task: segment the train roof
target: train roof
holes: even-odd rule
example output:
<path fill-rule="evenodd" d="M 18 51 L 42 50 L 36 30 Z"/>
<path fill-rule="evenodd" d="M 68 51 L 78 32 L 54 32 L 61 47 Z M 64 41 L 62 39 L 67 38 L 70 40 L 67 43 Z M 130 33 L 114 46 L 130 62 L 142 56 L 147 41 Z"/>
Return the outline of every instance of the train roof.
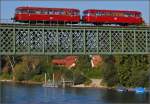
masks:
<path fill-rule="evenodd" d="M 71 11 L 75 11 L 80 12 L 80 10 L 79 9 L 69 8 L 53 8 L 39 7 L 34 7 L 24 6 L 20 6 L 22 7 L 17 7 L 16 10 L 30 10 L 28 9 L 33 10 L 62 10 Z"/>
<path fill-rule="evenodd" d="M 85 13 L 86 12 L 94 12 L 92 13 L 99 12 L 125 12 L 130 13 L 141 14 L 141 12 L 140 11 L 136 11 L 124 10 L 103 10 L 93 9 L 90 9 L 82 11 Z"/>

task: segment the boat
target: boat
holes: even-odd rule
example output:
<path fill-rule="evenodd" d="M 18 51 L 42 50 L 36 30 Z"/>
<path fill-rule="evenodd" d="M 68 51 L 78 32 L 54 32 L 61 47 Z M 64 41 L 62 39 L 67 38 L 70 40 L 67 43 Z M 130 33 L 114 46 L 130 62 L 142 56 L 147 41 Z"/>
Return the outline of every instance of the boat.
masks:
<path fill-rule="evenodd" d="M 116 91 L 121 92 L 127 92 L 128 90 L 128 89 L 122 86 L 118 86 L 117 88 L 116 86 Z"/>
<path fill-rule="evenodd" d="M 54 78 L 54 73 L 53 76 L 53 80 L 52 81 L 50 80 L 47 81 L 46 78 L 47 80 L 47 76 L 45 72 L 45 84 L 44 82 L 43 87 L 57 87 L 59 86 L 55 83 Z"/>
<path fill-rule="evenodd" d="M 138 93 L 142 93 L 140 94 L 145 93 L 145 88 L 141 87 L 137 87 L 136 89 L 135 87 L 135 92 Z"/>
<path fill-rule="evenodd" d="M 129 89 L 127 90 L 132 92 L 136 90 L 133 88 L 127 88 Z"/>

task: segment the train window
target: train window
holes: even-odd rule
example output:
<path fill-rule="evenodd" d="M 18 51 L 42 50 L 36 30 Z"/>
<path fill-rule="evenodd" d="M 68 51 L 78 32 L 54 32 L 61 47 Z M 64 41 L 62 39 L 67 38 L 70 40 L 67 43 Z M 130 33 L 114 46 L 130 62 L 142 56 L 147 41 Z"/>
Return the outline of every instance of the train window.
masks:
<path fill-rule="evenodd" d="M 42 11 L 38 10 L 37 9 L 36 14 L 41 14 L 41 12 Z"/>
<path fill-rule="evenodd" d="M 91 16 L 95 16 L 97 14 L 95 13 L 89 13 L 86 15 Z"/>
<path fill-rule="evenodd" d="M 73 15 L 78 16 L 79 14 L 79 12 L 75 11 L 74 10 Z"/>
<path fill-rule="evenodd" d="M 56 15 L 59 15 L 59 11 L 54 11 L 55 16 Z"/>
<path fill-rule="evenodd" d="M 68 11 L 64 11 L 64 15 L 70 15 L 72 14 Z"/>
<path fill-rule="evenodd" d="M 141 14 L 137 14 L 136 17 L 141 17 Z"/>
<path fill-rule="evenodd" d="M 72 15 L 71 11 L 67 11 L 67 15 L 70 16 Z"/>
<path fill-rule="evenodd" d="M 27 10 L 23 10 L 20 12 L 24 13 L 28 13 L 28 11 Z"/>
<path fill-rule="evenodd" d="M 31 14 L 35 14 L 36 12 L 36 10 L 29 10 L 30 15 Z"/>
<path fill-rule="evenodd" d="M 16 12 L 17 14 L 22 13 L 28 13 L 28 11 L 26 10 L 16 10 Z"/>
<path fill-rule="evenodd" d="M 64 11 L 62 10 L 58 11 L 61 13 L 58 14 L 63 15 L 64 15 Z"/>
<path fill-rule="evenodd" d="M 48 14 L 48 10 L 41 10 L 41 14 Z"/>
<path fill-rule="evenodd" d="M 17 11 L 14 13 L 18 14 L 22 12 L 20 10 L 15 10 Z"/>
<path fill-rule="evenodd" d="M 125 15 L 122 13 L 118 13 L 118 17 L 119 16 L 121 17 Z"/>
<path fill-rule="evenodd" d="M 126 17 L 130 17 L 131 14 L 129 13 L 124 13 L 125 18 Z"/>
<path fill-rule="evenodd" d="M 84 11 L 83 16 L 87 16 L 87 14 L 89 13 L 85 12 Z"/>
<path fill-rule="evenodd" d="M 91 12 L 84 12 L 84 16 L 91 16 Z"/>
<path fill-rule="evenodd" d="M 48 14 L 53 14 L 53 11 L 51 10 L 49 10 Z"/>
<path fill-rule="evenodd" d="M 75 11 L 71 11 L 71 15 L 73 16 L 77 14 L 76 13 Z"/>
<path fill-rule="evenodd" d="M 104 16 L 106 14 L 102 12 L 98 12 L 97 11 L 96 16 Z"/>
<path fill-rule="evenodd" d="M 77 12 L 75 11 L 70 11 L 70 15 L 72 16 L 77 15 Z"/>
<path fill-rule="evenodd" d="M 69 11 L 69 15 L 72 15 L 70 16 L 74 15 L 74 11 Z"/>
<path fill-rule="evenodd" d="M 130 14 L 130 17 L 135 17 L 134 14 Z"/>
<path fill-rule="evenodd" d="M 129 13 L 125 13 L 125 15 L 127 15 L 129 17 L 135 17 L 135 14 Z"/>
<path fill-rule="evenodd" d="M 128 17 L 129 15 L 126 13 L 124 13 L 124 17 Z"/>
<path fill-rule="evenodd" d="M 105 13 L 103 12 L 100 13 L 101 16 L 105 16 Z"/>
<path fill-rule="evenodd" d="M 120 12 L 115 12 L 117 13 L 110 13 L 111 16 L 120 16 L 121 17 L 125 16 L 125 14 Z M 126 16 L 128 16 L 127 14 Z"/>
<path fill-rule="evenodd" d="M 112 13 L 111 11 L 110 16 L 114 16 L 113 11 Z"/>
<path fill-rule="evenodd" d="M 100 16 L 100 13 L 98 12 L 97 11 L 96 16 Z"/>
<path fill-rule="evenodd" d="M 109 12 L 107 12 L 106 11 L 105 16 L 111 16 Z"/>

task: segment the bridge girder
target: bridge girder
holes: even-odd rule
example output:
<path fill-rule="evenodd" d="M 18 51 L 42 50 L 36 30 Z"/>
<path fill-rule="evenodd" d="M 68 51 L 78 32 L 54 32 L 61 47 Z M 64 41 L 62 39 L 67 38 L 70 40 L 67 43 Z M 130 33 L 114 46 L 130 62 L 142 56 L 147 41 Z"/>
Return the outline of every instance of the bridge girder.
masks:
<path fill-rule="evenodd" d="M 32 55 L 30 54 L 37 55 L 58 55 L 83 54 L 149 54 L 150 52 L 150 28 L 84 28 L 58 27 L 36 26 L 18 26 L 12 25 L 14 26 L 0 26 L 0 55 Z"/>

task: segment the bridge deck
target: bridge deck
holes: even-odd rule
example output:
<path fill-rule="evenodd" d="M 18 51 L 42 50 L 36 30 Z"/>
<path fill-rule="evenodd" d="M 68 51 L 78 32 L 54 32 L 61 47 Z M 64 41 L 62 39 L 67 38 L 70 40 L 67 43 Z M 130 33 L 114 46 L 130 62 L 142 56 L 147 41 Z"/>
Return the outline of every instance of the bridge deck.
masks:
<path fill-rule="evenodd" d="M 38 26 L 18 25 L 0 25 L 0 55 L 9 55 L 7 54 L 14 55 L 27 55 L 31 54 L 38 55 L 38 54 L 43 55 L 47 54 L 48 55 L 54 55 L 62 54 L 60 55 L 67 54 L 65 55 L 74 54 L 149 54 L 150 52 L 150 28 L 148 27 L 94 27 L 83 27 L 73 26 L 75 27 L 67 26 Z"/>

